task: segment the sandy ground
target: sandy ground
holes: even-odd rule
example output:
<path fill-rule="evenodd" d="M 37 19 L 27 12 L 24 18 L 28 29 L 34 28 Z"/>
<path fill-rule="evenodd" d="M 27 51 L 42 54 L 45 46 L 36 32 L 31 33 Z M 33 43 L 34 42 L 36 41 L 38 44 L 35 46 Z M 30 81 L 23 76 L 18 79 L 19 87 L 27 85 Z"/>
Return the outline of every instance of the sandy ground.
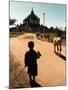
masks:
<path fill-rule="evenodd" d="M 17 37 L 11 38 L 10 39 L 10 87 L 13 88 L 27 87 L 31 87 L 30 82 L 29 84 L 29 79 L 27 73 L 27 68 L 23 69 L 24 67 L 24 56 L 26 52 L 28 49 L 28 42 L 30 41 L 34 41 L 35 45 L 35 48 L 33 48 L 37 51 L 41 51 L 40 52 L 42 56 L 41 55 L 40 59 L 37 60 L 38 64 L 38 76 L 36 77 L 36 81 L 39 86 L 50 86 L 61 85 L 65 85 L 66 81 L 65 80 L 65 61 L 64 59 L 60 57 L 55 54 L 53 48 L 53 44 L 45 41 L 43 41 L 36 39 L 35 35 L 33 34 L 32 34 L 26 33 L 28 34 L 21 35 Z M 62 55 L 66 56 L 65 55 L 65 46 L 62 46 L 62 53 L 61 51 Z"/>

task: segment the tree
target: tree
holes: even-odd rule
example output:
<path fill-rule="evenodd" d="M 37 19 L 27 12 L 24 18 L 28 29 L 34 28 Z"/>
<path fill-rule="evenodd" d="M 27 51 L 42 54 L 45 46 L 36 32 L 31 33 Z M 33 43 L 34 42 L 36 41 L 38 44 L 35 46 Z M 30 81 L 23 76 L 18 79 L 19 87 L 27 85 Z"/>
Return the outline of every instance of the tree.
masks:
<path fill-rule="evenodd" d="M 9 19 L 9 25 L 14 25 L 16 21 L 16 19 Z"/>
<path fill-rule="evenodd" d="M 55 32 L 56 36 L 61 37 L 63 33 L 63 31 L 56 27 L 55 30 Z"/>
<path fill-rule="evenodd" d="M 55 31 L 53 27 L 52 26 L 49 28 L 49 32 L 54 33 Z"/>

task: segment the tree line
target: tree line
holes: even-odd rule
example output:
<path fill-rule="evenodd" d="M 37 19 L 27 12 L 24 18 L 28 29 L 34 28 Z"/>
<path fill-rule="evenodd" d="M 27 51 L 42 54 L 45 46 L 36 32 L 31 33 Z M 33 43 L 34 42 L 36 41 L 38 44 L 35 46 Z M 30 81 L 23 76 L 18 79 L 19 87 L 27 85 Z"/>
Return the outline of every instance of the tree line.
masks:
<path fill-rule="evenodd" d="M 26 27 L 26 29 L 23 25 L 23 24 L 18 25 L 18 23 L 16 26 L 9 29 L 11 33 L 12 32 L 29 32 L 38 33 L 36 32 L 43 33 L 51 33 L 56 35 L 57 36 L 61 36 L 62 38 L 66 38 L 66 28 L 65 26 L 65 30 L 62 30 L 57 27 L 55 28 L 51 26 L 49 29 L 47 26 L 39 25 L 38 27 L 34 25 L 34 27 L 28 27 L 30 28 Z M 9 19 L 9 25 L 14 25 L 16 21 L 16 19 Z"/>

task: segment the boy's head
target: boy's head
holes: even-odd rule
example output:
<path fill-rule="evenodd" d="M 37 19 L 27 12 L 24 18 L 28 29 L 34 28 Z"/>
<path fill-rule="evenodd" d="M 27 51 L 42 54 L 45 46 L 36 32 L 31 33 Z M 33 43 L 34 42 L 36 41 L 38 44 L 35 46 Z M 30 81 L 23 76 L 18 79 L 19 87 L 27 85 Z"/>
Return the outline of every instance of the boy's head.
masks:
<path fill-rule="evenodd" d="M 28 42 L 28 47 L 31 49 L 33 49 L 34 45 L 34 43 L 35 42 L 32 41 Z"/>

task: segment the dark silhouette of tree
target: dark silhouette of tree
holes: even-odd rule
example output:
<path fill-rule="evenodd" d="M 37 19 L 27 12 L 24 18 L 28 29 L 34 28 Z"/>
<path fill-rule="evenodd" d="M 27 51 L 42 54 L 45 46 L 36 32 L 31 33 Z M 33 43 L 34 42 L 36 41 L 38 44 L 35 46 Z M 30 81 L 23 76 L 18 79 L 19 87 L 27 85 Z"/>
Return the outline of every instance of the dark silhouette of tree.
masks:
<path fill-rule="evenodd" d="M 17 23 L 16 27 L 16 31 L 19 32 L 25 31 L 24 30 L 23 25 L 22 24 L 18 25 Z"/>
<path fill-rule="evenodd" d="M 61 37 L 63 33 L 63 31 L 56 27 L 55 30 L 55 32 L 56 36 Z"/>
<path fill-rule="evenodd" d="M 21 23 L 19 26 L 20 32 L 24 31 L 23 30 L 23 25 Z"/>
<path fill-rule="evenodd" d="M 51 33 L 54 33 L 55 32 L 54 27 L 51 26 L 49 29 L 50 34 Z"/>
<path fill-rule="evenodd" d="M 9 19 L 9 25 L 14 25 L 16 21 L 16 19 Z"/>
<path fill-rule="evenodd" d="M 17 23 L 16 28 L 16 32 L 19 32 L 20 31 L 19 26 Z"/>

